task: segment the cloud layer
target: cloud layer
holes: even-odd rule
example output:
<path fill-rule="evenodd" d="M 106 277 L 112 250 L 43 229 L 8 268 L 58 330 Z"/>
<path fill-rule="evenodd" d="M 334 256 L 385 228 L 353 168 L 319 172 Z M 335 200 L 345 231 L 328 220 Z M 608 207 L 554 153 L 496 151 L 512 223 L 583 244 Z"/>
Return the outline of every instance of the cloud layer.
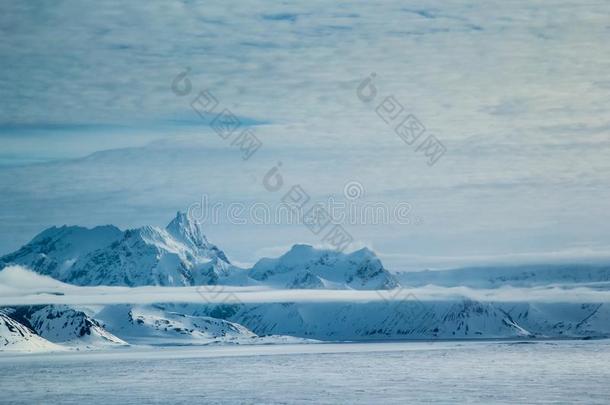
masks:
<path fill-rule="evenodd" d="M 220 201 L 276 201 L 280 198 L 259 186 L 265 172 L 279 161 L 288 184 L 301 184 L 314 198 L 338 197 L 349 180 L 363 184 L 369 201 L 410 202 L 423 225 L 350 226 L 356 240 L 386 254 L 389 268 L 412 268 L 408 256 L 499 256 L 536 252 L 608 251 L 610 122 L 608 15 L 610 7 L 607 3 L 565 1 L 553 2 L 488 2 L 485 7 L 474 7 L 468 2 L 416 2 L 390 1 L 382 3 L 305 1 L 288 4 L 253 0 L 237 7 L 222 1 L 147 2 L 144 6 L 116 2 L 59 1 L 39 4 L 25 2 L 6 4 L 0 17 L 0 94 L 0 253 L 18 248 L 44 227 L 63 223 L 89 225 L 113 223 L 123 227 L 165 223 L 177 209 L 184 210 L 205 193 Z M 294 242 L 320 243 L 319 239 L 300 226 L 210 226 L 208 235 L 238 261 L 253 262 L 259 252 Z M 265 147 L 247 164 L 190 109 L 191 95 L 206 88 L 246 123 L 253 124 Z M 374 112 L 377 104 L 390 94 L 446 145 L 447 154 L 432 168 Z M 188 66 L 194 93 L 180 98 L 169 90 L 173 78 Z M 373 71 L 378 98 L 367 105 L 356 96 L 357 86 Z M 432 259 L 417 266 L 435 265 Z"/>
<path fill-rule="evenodd" d="M 466 287 L 442 287 L 431 285 L 418 288 L 406 288 L 395 290 L 367 291 L 357 290 L 278 290 L 256 287 L 210 286 L 188 287 L 82 287 L 61 283 L 44 276 L 40 276 L 22 267 L 15 266 L 7 268 L 0 272 L 0 306 L 52 304 L 88 305 L 99 304 L 143 304 L 173 302 L 179 303 L 228 304 L 238 303 L 251 304 L 276 303 L 323 303 L 334 302 L 353 303 L 407 301 L 416 299 L 420 301 L 458 301 L 469 299 L 484 302 L 597 303 L 610 303 L 610 290 L 587 287 L 572 287 L 568 288 L 557 286 L 526 288 L 505 287 L 493 289 L 474 289 Z"/>

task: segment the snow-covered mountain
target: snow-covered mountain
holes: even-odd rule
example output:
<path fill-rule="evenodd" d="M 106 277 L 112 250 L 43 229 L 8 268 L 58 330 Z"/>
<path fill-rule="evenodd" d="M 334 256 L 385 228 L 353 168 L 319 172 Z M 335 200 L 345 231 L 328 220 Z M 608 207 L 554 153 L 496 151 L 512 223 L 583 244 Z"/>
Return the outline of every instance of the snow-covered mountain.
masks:
<path fill-rule="evenodd" d="M 177 310 L 198 316 L 207 315 L 222 316 L 229 320 L 243 325 L 259 335 L 278 334 L 323 340 L 387 340 L 406 339 L 413 340 L 503 338 L 573 338 L 610 337 L 610 308 L 607 304 L 531 303 L 514 303 L 480 302 L 469 299 L 419 302 L 416 298 L 395 302 L 344 303 L 284 303 L 280 304 L 204 306 L 167 304 L 168 310 Z"/>
<path fill-rule="evenodd" d="M 47 275 L 64 282 L 79 285 L 116 285 L 131 286 L 154 285 L 183 286 L 189 285 L 214 284 L 221 278 L 228 275 L 234 269 L 223 252 L 207 240 L 197 223 L 189 220 L 185 214 L 179 212 L 165 229 L 148 226 L 123 232 L 112 226 L 89 229 L 78 227 L 67 227 L 47 229 L 18 251 L 0 258 L 0 268 L 12 264 L 24 265 L 41 274 Z"/>
<path fill-rule="evenodd" d="M 34 352 L 42 351 L 61 350 L 61 347 L 56 345 L 49 341 L 39 336 L 29 328 L 13 319 L 0 309 L 0 352 L 5 351 Z"/>
<path fill-rule="evenodd" d="M 147 226 L 122 232 L 117 227 L 109 226 L 90 229 L 78 227 L 49 228 L 19 250 L 0 258 L 0 268 L 13 264 L 26 266 L 34 271 L 67 283 L 86 286 L 101 285 L 134 287 L 147 285 L 178 286 L 221 284 L 238 285 L 261 284 L 284 288 L 367 289 L 390 289 L 397 285 L 395 278 L 385 269 L 377 256 L 371 250 L 363 249 L 349 254 L 328 250 L 316 249 L 308 245 L 295 245 L 290 251 L 278 258 L 262 258 L 250 271 L 232 265 L 223 251 L 208 241 L 198 223 L 189 219 L 184 213 L 178 213 L 165 229 Z"/>
<path fill-rule="evenodd" d="M 290 251 L 278 258 L 264 258 L 256 263 L 249 273 L 250 277 L 267 285 L 282 288 L 299 288 L 320 289 L 327 288 L 342 289 L 346 288 L 375 290 L 376 289 L 390 289 L 397 286 L 396 280 L 383 266 L 381 262 L 373 252 L 365 248 L 349 254 L 328 250 L 320 250 L 308 245 L 294 245 Z"/>
<path fill-rule="evenodd" d="M 305 289 L 374 290 L 385 299 L 366 302 L 319 302 L 243 304 L 177 303 L 159 303 L 155 305 L 113 305 L 86 307 L 48 305 L 35 307 L 5 308 L 0 338 L 16 347 L 45 347 L 52 345 L 95 348 L 128 344 L 159 344 L 268 343 L 291 340 L 285 336 L 326 340 L 428 339 L 610 337 L 610 305 L 601 303 L 526 302 L 483 302 L 460 296 L 458 288 L 447 298 L 436 296 L 421 302 L 412 294 L 401 300 L 393 299 L 400 286 L 417 287 L 436 285 L 445 287 L 496 288 L 507 286 L 526 288 L 552 285 L 568 292 L 574 286 L 600 291 L 610 289 L 610 266 L 588 265 L 492 267 L 391 274 L 372 251 L 363 249 L 348 254 L 296 244 L 286 253 L 276 258 L 262 258 L 250 269 L 242 269 L 232 265 L 223 251 L 208 241 L 199 225 L 181 212 L 164 228 L 147 226 L 122 232 L 113 226 L 92 228 L 66 227 L 47 229 L 18 251 L 0 258 L 0 268 L 13 264 L 25 265 L 36 272 L 68 283 L 86 286 L 169 286 L 220 285 L 251 286 L 275 289 Z M 44 293 L 64 288 L 55 281 L 24 270 L 8 268 L 3 278 L 12 294 L 26 283 L 42 283 Z"/>
<path fill-rule="evenodd" d="M 82 311 L 61 305 L 47 305 L 43 306 L 37 306 L 17 307 L 4 310 L 8 315 L 28 327 L 41 337 L 54 343 L 66 346 L 93 348 L 116 345 L 126 345 L 126 342 L 107 331 L 102 323 L 86 314 Z"/>
<path fill-rule="evenodd" d="M 215 284 L 222 276 L 227 275 L 232 267 L 222 252 L 212 245 L 206 245 L 202 247 L 193 247 L 175 239 L 167 230 L 147 226 L 140 228 L 126 231 L 123 238 L 107 247 L 96 251 L 76 261 L 69 277 L 63 281 L 79 285 L 120 285 L 133 286 L 152 285 L 181 286 L 203 284 Z"/>
<path fill-rule="evenodd" d="M 334 303 L 298 303 L 247 305 L 161 304 L 153 305 L 111 305 L 88 310 L 95 318 L 95 325 L 104 325 L 103 333 L 132 344 L 177 345 L 209 344 L 213 343 L 256 344 L 287 342 L 302 342 L 298 338 L 332 341 L 394 340 L 398 339 L 419 340 L 451 339 L 572 338 L 610 337 L 610 306 L 602 304 L 574 304 L 484 303 L 466 299 L 451 301 L 421 302 L 415 299 L 404 302 Z M 76 347 L 97 348 L 102 347 L 81 336 L 69 341 L 65 335 L 74 336 L 74 327 L 64 333 L 60 322 L 53 321 L 36 324 L 43 338 L 13 318 L 18 315 L 5 316 L 12 325 L 19 325 L 25 336 L 16 335 L 14 331 L 0 330 L 0 341 L 18 342 L 19 347 L 30 350 L 29 346 L 51 349 L 55 343 Z M 57 309 L 45 309 L 46 313 L 56 313 Z"/>

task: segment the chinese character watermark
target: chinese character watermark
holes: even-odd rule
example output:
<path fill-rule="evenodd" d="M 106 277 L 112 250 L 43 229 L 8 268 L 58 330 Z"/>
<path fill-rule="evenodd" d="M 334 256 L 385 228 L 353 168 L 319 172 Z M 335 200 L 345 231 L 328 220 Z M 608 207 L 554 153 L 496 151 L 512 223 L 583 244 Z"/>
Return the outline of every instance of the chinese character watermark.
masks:
<path fill-rule="evenodd" d="M 440 140 L 431 134 L 423 136 L 426 131 L 425 127 L 414 115 L 407 112 L 404 107 L 392 94 L 384 98 L 375 108 L 376 115 L 392 128 L 398 137 L 408 146 L 415 147 L 414 151 L 417 153 L 422 153 L 427 160 L 427 165 L 432 166 L 438 162 L 447 150 Z M 378 91 L 373 82 L 377 74 L 372 73 L 360 83 L 356 91 L 357 97 L 363 102 L 367 104 L 376 99 Z"/>

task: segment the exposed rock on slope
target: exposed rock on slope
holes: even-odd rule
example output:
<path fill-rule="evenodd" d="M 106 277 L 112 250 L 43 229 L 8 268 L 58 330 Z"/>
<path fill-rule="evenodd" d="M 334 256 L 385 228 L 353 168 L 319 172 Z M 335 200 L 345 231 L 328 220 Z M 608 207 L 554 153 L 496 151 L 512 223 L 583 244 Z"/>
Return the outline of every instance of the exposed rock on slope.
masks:
<path fill-rule="evenodd" d="M 81 311 L 62 305 L 47 305 L 39 306 L 18 307 L 6 310 L 11 317 L 32 329 L 40 336 L 54 343 L 70 346 L 91 347 L 96 347 L 116 345 L 126 345 L 124 341 L 105 330 L 104 325 L 100 322 Z"/>

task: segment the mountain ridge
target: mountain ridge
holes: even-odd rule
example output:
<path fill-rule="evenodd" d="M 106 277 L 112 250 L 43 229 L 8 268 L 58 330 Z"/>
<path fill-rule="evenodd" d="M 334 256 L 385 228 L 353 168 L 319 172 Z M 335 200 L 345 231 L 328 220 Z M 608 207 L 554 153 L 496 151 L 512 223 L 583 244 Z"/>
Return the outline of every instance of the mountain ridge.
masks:
<path fill-rule="evenodd" d="M 575 285 L 604 290 L 610 288 L 610 266 L 516 266 L 460 269 L 452 271 L 428 271 L 394 274 L 389 272 L 374 252 L 366 247 L 348 254 L 296 243 L 286 253 L 274 258 L 261 258 L 249 270 L 233 265 L 223 251 L 207 239 L 200 225 L 179 212 L 165 228 L 148 226 L 122 231 L 112 225 L 92 228 L 61 226 L 46 229 L 21 248 L 0 258 L 0 279 L 26 289 L 27 283 L 40 282 L 52 292 L 54 280 L 84 286 L 219 286 L 213 291 L 223 291 L 223 286 L 251 286 L 274 289 L 298 289 L 375 290 L 384 300 L 354 303 L 339 302 L 311 303 L 212 304 L 204 301 L 190 304 L 160 303 L 153 305 L 112 304 L 86 308 L 56 305 L 4 309 L 1 338 L 7 342 L 4 346 L 34 350 L 67 347 L 111 347 L 129 344 L 187 344 L 275 342 L 293 339 L 342 340 L 394 340 L 477 339 L 492 338 L 515 339 L 610 337 L 610 307 L 603 303 L 576 303 L 512 302 L 475 301 L 456 293 L 455 298 L 435 298 L 421 303 L 414 294 L 402 300 L 390 299 L 401 285 L 418 288 L 431 284 L 448 287 L 492 288 L 506 286 L 534 287 Z M 3 268 L 12 264 L 28 267 L 35 273 L 14 271 L 3 273 Z M 37 281 L 38 273 L 48 278 Z"/>
<path fill-rule="evenodd" d="M 235 285 L 269 283 L 282 288 L 324 288 L 387 289 L 396 287 L 398 283 L 372 251 L 365 248 L 347 254 L 330 250 L 316 249 L 309 245 L 295 244 L 288 252 L 277 258 L 261 258 L 251 269 L 243 269 L 233 265 L 222 250 L 208 241 L 200 225 L 179 211 L 165 228 L 148 226 L 122 231 L 113 226 L 98 227 L 90 229 L 79 227 L 53 227 L 43 231 L 20 249 L 0 258 L 0 268 L 13 264 L 25 266 L 40 274 L 47 275 L 63 282 L 83 286 L 100 285 L 136 287 L 149 285 L 170 286 L 181 286 L 227 284 Z M 86 242 L 85 246 L 79 249 L 73 235 L 78 233 Z M 54 235 L 50 244 L 49 235 Z"/>

